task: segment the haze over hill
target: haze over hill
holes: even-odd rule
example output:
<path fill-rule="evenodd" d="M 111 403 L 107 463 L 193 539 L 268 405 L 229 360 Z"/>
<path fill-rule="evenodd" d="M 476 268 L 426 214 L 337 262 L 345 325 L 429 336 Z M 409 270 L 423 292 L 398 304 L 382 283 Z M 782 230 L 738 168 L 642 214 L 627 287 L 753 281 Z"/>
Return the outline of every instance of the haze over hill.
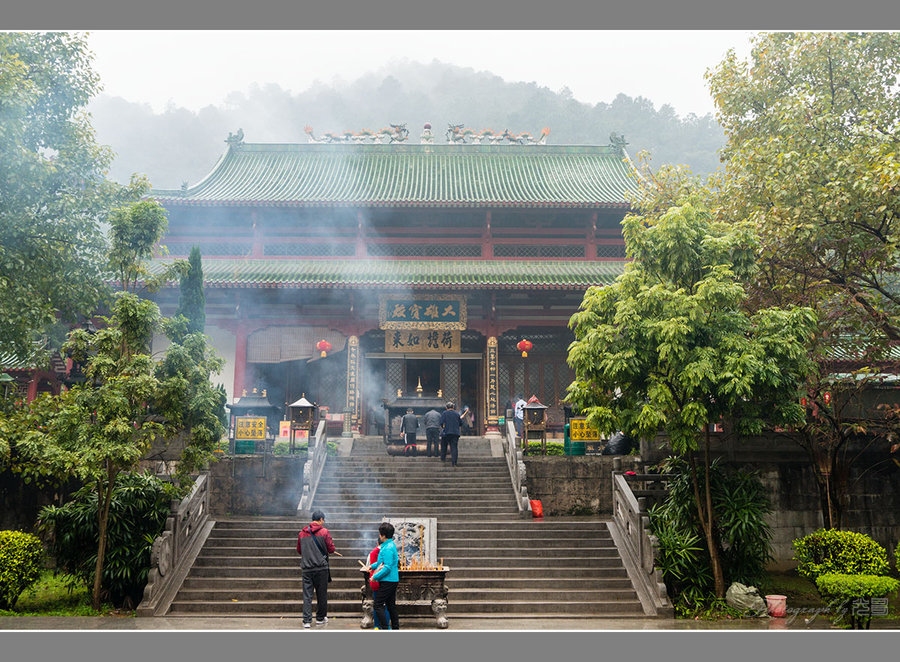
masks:
<path fill-rule="evenodd" d="M 567 88 L 556 91 L 527 82 L 507 82 L 490 73 L 434 61 L 429 64 L 407 62 L 391 66 L 348 83 L 317 84 L 295 95 L 273 84 L 230 95 L 223 106 L 208 106 L 195 113 L 172 105 L 159 115 L 149 106 L 102 94 L 92 102 L 93 123 L 101 143 L 110 145 L 117 155 L 110 174 L 114 180 L 125 182 L 134 171 L 148 175 L 155 188 L 178 188 L 185 180 L 192 184 L 208 173 L 225 148 L 224 138 L 241 127 L 247 142 L 306 142 L 305 125 L 314 127 L 316 134 L 381 128 L 391 123 L 407 123 L 411 142 L 417 142 L 424 122 L 431 122 L 437 140 L 442 140 L 448 123 L 463 124 L 478 131 L 485 130 L 539 133 L 543 127 L 551 127 L 550 144 L 608 144 L 611 131 L 625 136 L 631 156 L 648 149 L 655 163 L 686 163 L 698 174 L 708 174 L 718 166 L 717 150 L 724 144 L 724 134 L 712 115 L 679 117 L 669 104 L 656 105 L 649 99 L 619 94 L 612 102 L 592 104 L 577 101 Z"/>

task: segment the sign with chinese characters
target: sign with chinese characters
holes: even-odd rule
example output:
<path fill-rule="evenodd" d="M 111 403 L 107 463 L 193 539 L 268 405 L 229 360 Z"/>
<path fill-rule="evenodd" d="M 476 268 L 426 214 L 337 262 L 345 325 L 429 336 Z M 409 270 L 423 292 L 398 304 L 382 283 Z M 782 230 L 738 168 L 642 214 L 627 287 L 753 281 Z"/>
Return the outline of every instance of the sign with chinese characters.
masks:
<path fill-rule="evenodd" d="M 235 440 L 264 440 L 266 433 L 266 417 L 253 417 L 245 416 L 243 417 L 236 417 L 235 422 Z"/>
<path fill-rule="evenodd" d="M 347 347 L 347 389 L 346 410 L 351 413 L 354 420 L 358 420 L 359 416 L 359 401 L 358 397 L 359 391 L 359 340 L 357 336 L 353 335 L 348 338 Z"/>
<path fill-rule="evenodd" d="M 395 296 L 385 295 L 380 298 L 379 316 L 380 328 L 387 330 L 465 330 L 467 321 L 466 298 L 461 295 L 433 295 L 425 297 Z"/>
<path fill-rule="evenodd" d="M 499 425 L 499 395 L 498 390 L 499 378 L 498 345 L 496 337 L 491 337 L 487 339 L 486 382 L 486 416 L 488 425 Z"/>
<path fill-rule="evenodd" d="M 585 418 L 570 418 L 570 439 L 573 441 L 593 441 L 601 439 L 600 433 L 598 429 L 589 427 Z"/>
<path fill-rule="evenodd" d="M 431 329 L 433 330 L 389 330 L 385 332 L 385 352 L 426 353 L 453 353 L 461 351 L 461 331 Z"/>

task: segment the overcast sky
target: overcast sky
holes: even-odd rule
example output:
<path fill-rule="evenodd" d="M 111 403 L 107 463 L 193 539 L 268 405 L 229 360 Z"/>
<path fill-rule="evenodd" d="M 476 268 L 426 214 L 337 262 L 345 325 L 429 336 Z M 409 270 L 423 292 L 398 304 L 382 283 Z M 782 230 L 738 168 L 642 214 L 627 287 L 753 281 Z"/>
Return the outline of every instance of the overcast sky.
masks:
<path fill-rule="evenodd" d="M 704 72 L 718 63 L 730 47 L 743 57 L 748 56 L 750 31 L 391 31 L 97 31 L 88 35 L 96 66 L 106 94 L 149 104 L 159 112 L 170 103 L 193 110 L 222 103 L 228 92 L 244 92 L 252 85 L 274 83 L 295 93 L 305 90 L 314 82 L 351 81 L 400 59 L 427 63 L 436 60 L 498 75 L 507 81 L 535 82 L 556 91 L 567 86 L 579 101 L 594 103 L 611 100 L 618 93 L 649 98 L 658 107 L 667 102 L 682 116 L 692 112 L 699 115 L 715 111 L 704 81 Z"/>

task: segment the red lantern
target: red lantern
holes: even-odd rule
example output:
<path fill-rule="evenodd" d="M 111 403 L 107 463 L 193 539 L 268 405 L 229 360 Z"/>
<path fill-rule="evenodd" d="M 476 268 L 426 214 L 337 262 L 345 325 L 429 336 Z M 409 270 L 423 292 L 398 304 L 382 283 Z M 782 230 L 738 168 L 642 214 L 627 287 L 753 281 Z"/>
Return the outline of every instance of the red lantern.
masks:
<path fill-rule="evenodd" d="M 517 345 L 517 349 L 522 352 L 523 359 L 527 357 L 528 353 L 533 347 L 533 343 L 526 339 L 522 339 Z"/>
<path fill-rule="evenodd" d="M 825 405 L 830 404 L 831 400 L 831 396 L 832 397 L 830 392 L 825 392 L 823 396 L 824 403 L 827 404 Z"/>
<path fill-rule="evenodd" d="M 320 340 L 316 345 L 316 349 L 320 351 L 320 355 L 323 359 L 327 356 L 327 352 L 329 352 L 333 347 L 331 343 L 325 340 Z"/>
<path fill-rule="evenodd" d="M 805 397 L 801 397 L 800 400 L 800 404 L 805 407 L 807 404 L 807 398 Z"/>

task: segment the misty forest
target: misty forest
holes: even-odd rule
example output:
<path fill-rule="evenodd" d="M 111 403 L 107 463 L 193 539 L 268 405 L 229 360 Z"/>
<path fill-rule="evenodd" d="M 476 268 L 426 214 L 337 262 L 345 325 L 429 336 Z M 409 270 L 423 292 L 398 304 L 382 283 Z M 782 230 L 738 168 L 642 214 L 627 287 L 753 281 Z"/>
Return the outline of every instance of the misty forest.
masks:
<path fill-rule="evenodd" d="M 611 131 L 625 136 L 631 157 L 646 149 L 656 163 L 685 163 L 700 176 L 711 173 L 718 165 L 717 151 L 725 144 L 724 133 L 712 115 L 681 117 L 663 101 L 618 94 L 612 102 L 593 105 L 576 100 L 566 87 L 556 92 L 532 82 L 509 82 L 489 73 L 434 61 L 430 64 L 400 63 L 345 84 L 318 83 L 296 95 L 273 84 L 232 93 L 221 107 L 210 105 L 196 112 L 172 105 L 159 115 L 150 106 L 100 94 L 89 106 L 99 142 L 111 146 L 117 154 L 110 171 L 111 179 L 125 183 L 134 171 L 146 174 L 155 188 L 176 188 L 186 181 L 193 184 L 208 173 L 224 149 L 223 139 L 232 131 L 242 127 L 249 142 L 307 142 L 303 127 L 310 124 L 317 133 L 369 130 L 377 131 L 390 123 L 406 123 L 414 143 L 425 121 L 431 123 L 439 137 L 448 123 L 463 124 L 475 130 L 529 132 L 535 135 L 545 126 L 550 126 L 550 144 L 608 144 Z"/>

